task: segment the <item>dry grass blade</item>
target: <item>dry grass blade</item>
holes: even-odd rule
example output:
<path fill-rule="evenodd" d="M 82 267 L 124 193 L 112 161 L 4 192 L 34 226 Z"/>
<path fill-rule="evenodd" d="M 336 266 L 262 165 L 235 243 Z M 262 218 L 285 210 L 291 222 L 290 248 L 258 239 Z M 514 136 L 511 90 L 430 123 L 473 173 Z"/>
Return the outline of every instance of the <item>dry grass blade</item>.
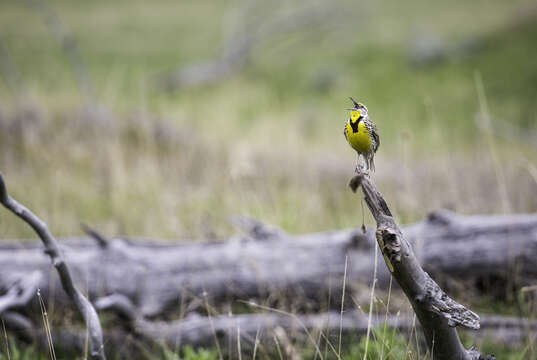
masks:
<path fill-rule="evenodd" d="M 50 326 L 48 319 L 48 314 L 46 310 L 46 307 L 43 300 L 39 289 L 38 288 L 37 294 L 39 301 L 42 317 L 46 335 L 49 352 L 51 359 L 52 359 L 56 360 L 56 356 L 54 348 L 53 343 Z"/>
<path fill-rule="evenodd" d="M 220 360 L 223 360 L 223 357 L 222 352 L 218 338 L 214 327 L 214 323 L 212 319 L 211 310 L 210 306 L 209 306 L 206 293 L 203 294 L 204 299 L 204 303 L 210 323 L 212 332 L 214 337 L 215 344 L 218 354 Z"/>
<path fill-rule="evenodd" d="M 480 72 L 476 71 L 474 74 L 474 80 L 477 92 L 480 108 L 480 120 L 485 128 L 487 144 L 489 149 L 490 155 L 494 164 L 494 167 L 501 199 L 502 207 L 504 213 L 511 213 L 511 206 L 507 189 L 507 183 L 503 167 L 497 151 L 492 131 L 491 119 L 486 96 L 482 79 Z"/>
<path fill-rule="evenodd" d="M 377 279 L 376 276 L 377 276 L 378 256 L 378 247 L 375 247 L 374 267 L 373 284 L 372 282 L 370 301 L 369 307 L 368 324 L 367 329 L 365 346 L 364 355 L 363 359 L 366 360 L 368 351 L 369 339 L 371 329 L 372 319 L 374 296 L 375 287 Z"/>
<path fill-rule="evenodd" d="M 339 358 L 341 356 L 342 338 L 342 325 L 343 321 L 344 303 L 345 296 L 346 282 L 347 272 L 348 258 L 346 255 L 345 259 L 344 276 L 343 280 L 342 295 L 341 303 L 340 316 L 340 321 L 338 350 L 338 354 Z"/>
<path fill-rule="evenodd" d="M 242 360 L 241 345 L 240 328 L 240 326 L 238 326 L 237 329 L 237 348 L 238 356 L 239 360 Z"/>
<path fill-rule="evenodd" d="M 388 291 L 388 296 L 386 305 L 386 309 L 384 322 L 383 329 L 383 334 L 382 338 L 383 340 L 381 348 L 380 359 L 380 360 L 384 360 L 383 359 L 385 344 L 387 326 L 387 321 L 389 313 L 389 308 L 391 296 L 392 284 L 393 280 L 393 276 L 390 276 L 390 281 Z"/>
<path fill-rule="evenodd" d="M 253 302 L 240 301 L 250 306 L 269 311 L 292 317 L 301 327 L 304 331 L 311 343 L 314 345 L 316 353 L 318 354 L 321 360 L 324 358 L 315 340 L 312 336 L 310 332 L 302 321 L 294 314 L 281 310 L 261 305 L 257 304 Z M 338 359 L 340 358 L 339 354 L 333 349 L 334 352 Z"/>

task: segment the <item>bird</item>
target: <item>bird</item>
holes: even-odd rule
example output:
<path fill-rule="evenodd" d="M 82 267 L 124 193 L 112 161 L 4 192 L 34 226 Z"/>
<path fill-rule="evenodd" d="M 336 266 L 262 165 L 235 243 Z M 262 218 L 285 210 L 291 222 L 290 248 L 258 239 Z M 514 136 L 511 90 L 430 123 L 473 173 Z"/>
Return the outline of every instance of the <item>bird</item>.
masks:
<path fill-rule="evenodd" d="M 375 171 L 374 156 L 380 145 L 380 139 L 376 125 L 369 117 L 368 109 L 364 104 L 356 101 L 351 96 L 350 99 L 353 103 L 353 108 L 347 109 L 350 110 L 350 117 L 345 123 L 343 134 L 349 144 L 357 153 L 356 171 L 359 172 L 364 168 L 360 163 L 360 154 L 365 159 L 365 172 Z"/>

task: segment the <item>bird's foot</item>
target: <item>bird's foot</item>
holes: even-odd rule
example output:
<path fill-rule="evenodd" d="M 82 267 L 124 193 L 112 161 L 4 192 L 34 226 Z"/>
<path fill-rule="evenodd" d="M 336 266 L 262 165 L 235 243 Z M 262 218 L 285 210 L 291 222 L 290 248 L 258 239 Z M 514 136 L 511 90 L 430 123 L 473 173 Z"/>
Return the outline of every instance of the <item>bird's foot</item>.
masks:
<path fill-rule="evenodd" d="M 369 169 L 366 169 L 364 165 L 362 164 L 357 164 L 355 168 L 355 172 L 360 175 L 369 175 Z"/>

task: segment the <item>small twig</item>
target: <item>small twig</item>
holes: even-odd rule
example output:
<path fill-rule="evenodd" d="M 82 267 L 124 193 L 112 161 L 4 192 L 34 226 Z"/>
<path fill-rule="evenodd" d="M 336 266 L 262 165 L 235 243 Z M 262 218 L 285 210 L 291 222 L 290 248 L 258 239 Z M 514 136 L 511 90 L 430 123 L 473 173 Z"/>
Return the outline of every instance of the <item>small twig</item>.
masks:
<path fill-rule="evenodd" d="M 89 331 L 90 343 L 90 354 L 92 359 L 105 359 L 102 331 L 101 325 L 97 314 L 94 308 L 88 300 L 74 284 L 71 273 L 59 250 L 59 245 L 48 229 L 47 225 L 39 218 L 27 208 L 9 196 L 7 190 L 2 174 L 0 172 L 0 202 L 9 210 L 26 222 L 38 235 L 44 244 L 46 253 L 50 258 L 59 275 L 63 288 L 74 304 L 76 308 L 83 318 Z"/>
<path fill-rule="evenodd" d="M 108 247 L 110 242 L 108 238 L 107 238 L 99 232 L 86 224 L 82 223 L 81 226 L 82 230 L 89 236 L 96 241 L 99 246 L 104 249 Z"/>
<path fill-rule="evenodd" d="M 122 318 L 126 320 L 132 325 L 138 319 L 137 310 L 134 305 L 129 298 L 120 294 L 114 294 L 98 299 L 95 303 L 95 308 L 100 311 L 112 311 L 118 314 Z"/>
<path fill-rule="evenodd" d="M 229 219 L 230 223 L 239 229 L 247 233 L 248 235 L 257 240 L 263 240 L 275 238 L 284 238 L 288 236 L 285 231 L 275 226 L 267 224 L 252 217 L 243 215 L 234 216 Z"/>

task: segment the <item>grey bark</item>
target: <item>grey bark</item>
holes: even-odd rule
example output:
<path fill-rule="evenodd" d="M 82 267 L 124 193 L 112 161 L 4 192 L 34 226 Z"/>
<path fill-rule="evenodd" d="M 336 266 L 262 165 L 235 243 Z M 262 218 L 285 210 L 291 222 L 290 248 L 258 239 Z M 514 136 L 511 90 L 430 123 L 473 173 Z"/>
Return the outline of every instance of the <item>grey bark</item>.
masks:
<path fill-rule="evenodd" d="M 56 269 L 60 279 L 62 287 L 67 295 L 73 303 L 85 322 L 89 333 L 90 355 L 92 359 L 105 359 L 102 331 L 101 325 L 97 314 L 93 306 L 76 286 L 73 281 L 70 268 L 64 260 L 59 248 L 58 243 L 48 229 L 46 224 L 28 209 L 9 196 L 7 190 L 2 174 L 0 172 L 0 203 L 9 210 L 28 224 L 35 231 L 42 241 L 45 248 L 45 252 Z M 27 278 L 26 274 L 30 274 L 30 280 L 21 285 L 22 289 L 10 286 L 8 292 L 2 296 L 2 306 L 0 310 L 6 310 L 11 307 L 21 306 L 30 299 L 30 295 L 43 277 L 38 272 L 32 271 L 23 272 L 23 277 Z"/>
<path fill-rule="evenodd" d="M 350 182 L 351 189 L 355 192 L 361 187 L 367 205 L 377 223 L 376 238 L 387 267 L 406 295 L 422 326 L 428 348 L 432 354 L 434 360 L 477 360 L 482 358 L 477 349 L 466 350 L 460 340 L 456 327 L 461 326 L 476 330 L 480 328 L 479 316 L 450 298 L 422 268 L 409 243 L 394 219 L 386 202 L 374 183 L 366 173 L 359 173 Z"/>
<path fill-rule="evenodd" d="M 328 293 L 332 294 L 331 305 L 337 309 L 341 293 L 345 256 L 348 257 L 347 281 L 350 290 L 362 284 L 369 285 L 373 277 L 374 232 L 369 231 L 364 235 L 357 229 L 298 235 L 290 235 L 277 228 L 267 226 L 248 218 L 240 218 L 235 222 L 248 233 L 222 242 L 164 243 L 141 239 L 136 241 L 121 238 L 106 240 L 102 236 L 97 244 L 86 238 L 61 239 L 61 252 L 69 264 L 74 282 L 82 285 L 92 299 L 112 294 L 121 294 L 130 299 L 144 316 L 154 317 L 179 308 L 181 302 L 198 299 L 205 293 L 213 301 L 236 299 L 266 298 L 271 294 L 306 297 L 309 302 L 321 303 L 328 301 Z M 537 279 L 537 268 L 534 261 L 537 256 L 537 215 L 466 216 L 445 212 L 437 212 L 428 216 L 424 221 L 401 228 L 405 238 L 413 245 L 415 253 L 426 271 L 436 279 L 445 278 L 475 282 L 482 278 L 506 279 L 516 276 L 518 285 L 530 285 Z M 9 289 L 13 283 L 36 271 L 42 275 L 37 284 L 46 300 L 52 296 L 57 304 L 70 301 L 61 291 L 51 291 L 57 278 L 49 276 L 50 261 L 38 245 L 14 241 L 0 243 L 0 289 Z M 390 274 L 386 267 L 378 267 L 378 287 L 388 287 Z"/>
<path fill-rule="evenodd" d="M 277 328 L 307 336 L 306 330 L 311 331 L 322 331 L 325 338 L 330 338 L 330 334 L 337 335 L 341 326 L 342 331 L 363 334 L 367 333 L 367 327 L 376 328 L 383 326 L 395 328 L 406 334 L 414 326 L 418 326 L 409 315 L 386 316 L 387 314 L 374 314 L 369 325 L 369 315 L 361 311 L 345 311 L 343 315 L 339 312 L 334 311 L 311 314 L 294 314 L 258 305 L 252 302 L 248 303 L 252 309 L 262 312 L 248 314 L 218 315 L 210 318 L 193 313 L 182 319 L 168 322 L 160 321 L 147 321 L 139 313 L 134 305 L 125 297 L 115 294 L 98 300 L 95 305 L 99 311 L 107 311 L 119 315 L 132 331 L 154 341 L 164 340 L 169 344 L 182 345 L 186 344 L 203 345 L 210 345 L 214 340 L 214 334 L 232 336 L 232 342 L 236 344 L 237 328 L 249 342 L 253 339 L 265 337 Z M 485 316 L 480 320 L 481 326 L 481 335 L 490 337 L 507 344 L 516 344 L 524 342 L 528 335 L 537 331 L 537 320 L 506 316 Z"/>

